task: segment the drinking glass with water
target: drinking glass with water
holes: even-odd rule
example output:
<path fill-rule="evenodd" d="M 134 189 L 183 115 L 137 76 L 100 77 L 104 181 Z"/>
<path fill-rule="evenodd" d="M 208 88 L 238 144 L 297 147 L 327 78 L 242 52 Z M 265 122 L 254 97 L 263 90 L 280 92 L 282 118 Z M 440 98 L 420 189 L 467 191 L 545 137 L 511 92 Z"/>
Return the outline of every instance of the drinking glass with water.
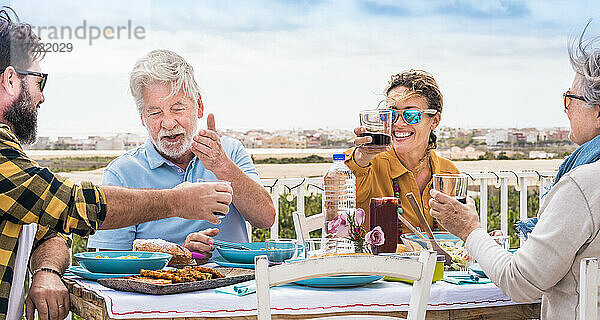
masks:
<path fill-rule="evenodd" d="M 231 186 L 231 182 L 223 180 L 215 179 L 197 179 L 196 182 L 199 183 L 225 183 Z M 213 212 L 213 213 L 217 218 L 222 219 L 226 216 L 226 214 L 219 212 Z"/>
<path fill-rule="evenodd" d="M 433 188 L 445 194 L 455 198 L 461 203 L 466 204 L 466 200 L 468 184 L 468 176 L 464 174 L 434 174 L 432 180 L 433 178 Z"/>

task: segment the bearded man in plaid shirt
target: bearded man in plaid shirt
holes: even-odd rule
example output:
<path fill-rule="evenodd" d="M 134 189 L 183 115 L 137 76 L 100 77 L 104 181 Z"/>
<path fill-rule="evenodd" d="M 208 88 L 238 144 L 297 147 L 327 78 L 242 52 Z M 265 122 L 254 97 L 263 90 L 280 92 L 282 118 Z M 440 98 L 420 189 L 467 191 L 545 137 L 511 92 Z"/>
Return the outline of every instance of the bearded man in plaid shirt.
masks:
<path fill-rule="evenodd" d="M 68 239 L 61 235 L 74 233 L 84 237 L 99 229 L 112 229 L 170 217 L 210 221 L 217 224 L 221 221 L 212 213 L 227 213 L 232 199 L 232 188 L 224 183 L 197 184 L 193 183 L 183 183 L 170 190 L 146 190 L 107 186 L 98 187 L 90 183 L 76 184 L 69 180 L 58 177 L 46 168 L 41 167 L 26 155 L 20 145 L 34 142 L 36 138 L 37 111 L 45 100 L 43 92 L 48 76 L 40 70 L 39 38 L 33 33 L 29 24 L 19 22 L 11 8 L 3 7 L 0 11 L 0 319 L 21 319 L 25 302 L 27 319 L 33 319 L 35 309 L 41 319 L 65 319 L 69 310 L 69 294 L 61 279 L 61 275 L 69 264 Z M 24 278 L 28 264 L 32 274 L 28 298 L 24 299 Z"/>

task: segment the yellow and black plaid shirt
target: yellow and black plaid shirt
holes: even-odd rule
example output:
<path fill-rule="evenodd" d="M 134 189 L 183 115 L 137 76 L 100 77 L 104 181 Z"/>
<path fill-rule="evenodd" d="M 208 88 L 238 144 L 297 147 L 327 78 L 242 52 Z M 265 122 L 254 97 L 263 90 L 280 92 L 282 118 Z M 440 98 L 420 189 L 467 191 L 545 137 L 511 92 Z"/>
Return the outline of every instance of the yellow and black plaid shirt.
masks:
<path fill-rule="evenodd" d="M 8 302 L 18 244 L 18 239 L 23 225 L 34 223 L 39 225 L 34 248 L 45 240 L 57 236 L 57 233 L 68 234 L 74 233 L 82 236 L 86 236 L 94 232 L 105 218 L 106 212 L 106 204 L 104 195 L 100 189 L 87 181 L 78 186 L 70 180 L 57 177 L 46 168 L 41 167 L 24 153 L 17 138 L 7 125 L 0 123 L 0 246 L 0 319 L 5 319 L 8 306 Z"/>

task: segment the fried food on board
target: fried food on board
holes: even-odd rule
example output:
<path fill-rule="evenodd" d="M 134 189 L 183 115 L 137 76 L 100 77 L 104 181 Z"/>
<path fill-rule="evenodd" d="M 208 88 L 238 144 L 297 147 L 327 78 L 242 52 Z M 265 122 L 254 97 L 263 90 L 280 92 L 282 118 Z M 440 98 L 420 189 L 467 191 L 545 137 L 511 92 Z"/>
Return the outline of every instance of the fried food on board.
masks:
<path fill-rule="evenodd" d="M 226 277 L 223 274 L 216 270 L 206 267 L 192 266 L 188 266 L 182 269 L 161 270 L 155 271 L 142 269 L 139 276 L 132 276 L 128 279 L 156 284 L 168 284 L 190 282 L 214 279 L 222 278 Z"/>

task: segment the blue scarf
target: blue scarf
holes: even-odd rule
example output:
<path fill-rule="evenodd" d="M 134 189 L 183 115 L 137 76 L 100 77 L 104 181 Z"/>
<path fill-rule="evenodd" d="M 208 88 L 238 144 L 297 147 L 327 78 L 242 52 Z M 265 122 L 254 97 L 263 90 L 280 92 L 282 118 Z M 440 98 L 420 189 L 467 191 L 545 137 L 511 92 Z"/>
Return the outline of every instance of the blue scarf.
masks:
<path fill-rule="evenodd" d="M 578 147 L 569 157 L 568 157 L 563 161 L 553 182 L 551 188 L 556 185 L 562 176 L 579 166 L 595 162 L 600 159 L 600 135 Z M 533 229 L 537 222 L 537 218 L 530 218 L 525 220 L 519 221 L 515 224 L 516 229 L 527 239 L 528 235 Z M 549 191 L 542 196 L 543 198 Z"/>

